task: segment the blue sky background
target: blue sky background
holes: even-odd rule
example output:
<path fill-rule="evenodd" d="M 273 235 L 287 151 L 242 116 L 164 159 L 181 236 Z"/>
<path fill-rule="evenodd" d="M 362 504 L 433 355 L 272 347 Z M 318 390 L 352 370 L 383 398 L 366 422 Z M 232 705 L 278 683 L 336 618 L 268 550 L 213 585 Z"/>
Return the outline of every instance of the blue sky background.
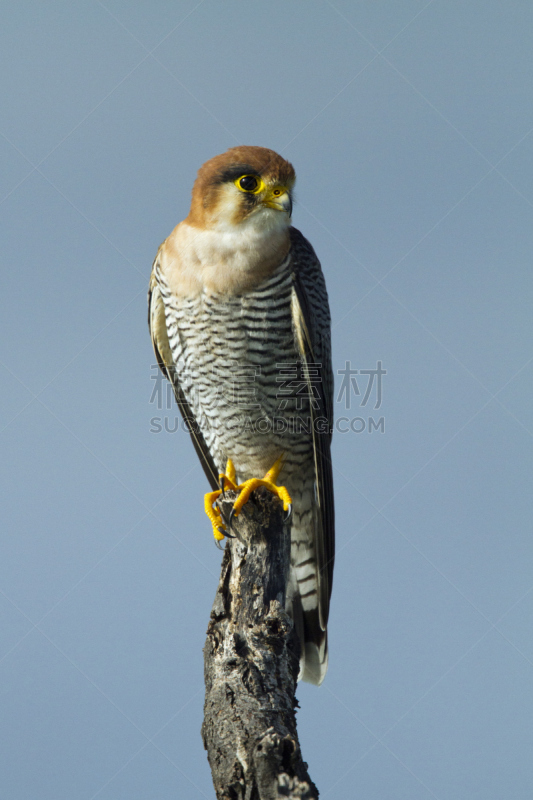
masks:
<path fill-rule="evenodd" d="M 525 0 L 390 0 L 141 2 L 13 2 L 4 8 L 0 36 L 3 95 L 0 116 L 0 214 L 3 232 L 1 447 L 2 522 L 0 581 L 1 800 L 134 800 L 214 797 L 200 732 L 203 698 L 202 648 L 221 563 L 201 504 L 206 483 L 186 433 L 150 433 L 152 417 L 166 418 L 171 429 L 178 411 L 151 404 L 154 359 L 146 325 L 146 287 L 156 247 L 187 212 L 195 172 L 206 159 L 238 143 L 269 146 L 293 161 L 298 176 L 294 223 L 311 240 L 323 264 L 331 300 L 335 368 L 371 369 L 383 362 L 383 405 L 341 397 L 335 411 L 363 432 L 337 433 L 334 440 L 338 549 L 330 627 L 330 669 L 323 687 L 299 686 L 299 730 L 303 752 L 322 797 L 374 800 L 529 800 L 533 783 L 533 615 L 531 341 L 533 222 L 533 6 Z M 370 417 L 384 420 L 385 431 L 369 430 Z"/>

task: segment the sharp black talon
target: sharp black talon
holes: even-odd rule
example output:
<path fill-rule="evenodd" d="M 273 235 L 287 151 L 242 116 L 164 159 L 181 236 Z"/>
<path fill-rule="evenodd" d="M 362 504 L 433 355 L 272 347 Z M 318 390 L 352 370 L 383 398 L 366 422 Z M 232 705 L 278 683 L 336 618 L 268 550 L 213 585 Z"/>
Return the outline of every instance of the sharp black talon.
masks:
<path fill-rule="evenodd" d="M 231 527 L 235 516 L 235 511 L 234 506 L 231 510 L 228 521 L 228 527 Z"/>
<path fill-rule="evenodd" d="M 215 543 L 218 549 L 222 551 L 225 549 L 221 546 L 221 545 L 220 541 L 215 539 Z"/>
<path fill-rule="evenodd" d="M 228 538 L 237 538 L 228 532 L 228 531 L 221 528 L 217 528 L 218 531 L 224 536 Z"/>
<path fill-rule="evenodd" d="M 229 533 L 228 530 L 231 524 L 233 513 L 233 509 L 228 518 L 225 512 L 221 510 L 221 514 L 223 522 L 227 528 L 224 530 L 218 527 L 218 529 L 225 537 L 230 538 L 237 538 Z"/>
<path fill-rule="evenodd" d="M 292 504 L 289 504 L 288 507 L 286 515 L 284 519 L 284 522 L 287 523 L 290 519 L 292 515 Z"/>
<path fill-rule="evenodd" d="M 221 491 L 221 495 L 225 500 L 225 478 L 226 477 L 222 476 L 219 479 L 219 487 Z"/>

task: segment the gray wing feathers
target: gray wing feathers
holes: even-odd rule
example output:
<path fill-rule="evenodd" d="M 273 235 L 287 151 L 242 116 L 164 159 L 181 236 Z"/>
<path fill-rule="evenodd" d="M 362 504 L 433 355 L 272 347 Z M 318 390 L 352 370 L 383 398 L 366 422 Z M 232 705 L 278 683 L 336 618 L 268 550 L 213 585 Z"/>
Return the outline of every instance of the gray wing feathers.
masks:
<path fill-rule="evenodd" d="M 308 372 L 309 393 L 318 401 L 318 407 L 313 412 L 313 443 L 319 516 L 315 538 L 315 548 L 317 563 L 319 622 L 321 630 L 326 631 L 332 585 L 334 558 L 334 506 L 332 469 L 330 448 L 333 419 L 333 377 L 331 364 L 330 319 L 327 294 L 320 264 L 311 246 L 298 230 L 291 229 L 294 276 L 293 319 L 297 340 L 304 365 L 315 370 L 319 367 L 320 381 L 311 383 L 311 378 Z M 321 663 L 328 662 L 325 653 L 319 653 Z"/>
<path fill-rule="evenodd" d="M 173 386 L 174 393 L 178 407 L 190 433 L 193 444 L 210 485 L 213 490 L 218 489 L 218 471 L 190 406 L 180 385 L 169 342 L 164 303 L 157 277 L 158 252 L 153 267 L 150 282 L 148 297 L 148 323 L 155 354 L 160 369 Z"/>

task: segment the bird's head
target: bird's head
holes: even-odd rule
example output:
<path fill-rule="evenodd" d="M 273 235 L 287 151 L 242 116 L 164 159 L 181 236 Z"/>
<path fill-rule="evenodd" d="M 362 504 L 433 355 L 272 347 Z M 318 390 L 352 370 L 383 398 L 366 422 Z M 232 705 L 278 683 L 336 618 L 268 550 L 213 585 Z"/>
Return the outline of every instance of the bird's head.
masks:
<path fill-rule="evenodd" d="M 235 230 L 235 226 L 268 228 L 278 230 L 289 228 L 292 209 L 291 193 L 295 180 L 295 173 L 291 164 L 272 150 L 255 146 L 238 146 L 209 160 L 200 169 L 193 188 L 191 210 L 186 221 L 191 225 L 223 231 Z"/>

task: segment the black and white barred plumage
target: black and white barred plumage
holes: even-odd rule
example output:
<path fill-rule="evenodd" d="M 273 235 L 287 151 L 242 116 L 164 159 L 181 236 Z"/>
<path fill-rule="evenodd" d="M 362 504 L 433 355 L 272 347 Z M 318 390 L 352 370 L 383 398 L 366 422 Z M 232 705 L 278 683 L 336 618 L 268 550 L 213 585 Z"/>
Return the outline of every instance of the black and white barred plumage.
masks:
<path fill-rule="evenodd" d="M 239 146 L 211 159 L 200 168 L 193 190 L 190 214 L 163 243 L 154 262 L 149 292 L 149 325 L 159 365 L 172 384 L 180 410 L 187 421 L 196 450 L 213 491 L 218 489 L 218 478 L 231 458 L 238 483 L 263 476 L 282 457 L 283 467 L 275 482 L 286 487 L 292 500 L 291 535 L 291 576 L 286 605 L 293 617 L 302 647 L 301 678 L 320 684 L 327 669 L 327 625 L 334 559 L 334 518 L 332 472 L 330 453 L 333 397 L 328 299 L 320 264 L 310 244 L 290 223 L 295 172 L 290 163 L 267 148 Z"/>
<path fill-rule="evenodd" d="M 291 543 L 292 576 L 288 602 L 302 641 L 302 679 L 320 684 L 327 668 L 327 621 L 333 568 L 334 544 L 333 495 L 330 453 L 333 379 L 331 370 L 330 319 L 326 290 L 320 264 L 312 248 L 298 230 L 291 228 L 291 251 L 275 271 L 253 290 L 237 295 L 203 293 L 186 299 L 173 296 L 155 259 L 150 297 L 150 325 L 154 329 L 164 321 L 168 339 L 168 352 L 157 352 L 161 365 L 174 387 L 180 409 L 193 428 L 192 437 L 212 489 L 218 488 L 218 474 L 224 471 L 228 457 L 234 462 L 239 482 L 263 475 L 283 452 L 286 460 L 278 481 L 287 487 L 292 498 Z M 296 371 L 311 383 L 311 391 L 286 392 L 284 384 L 293 384 Z"/>

